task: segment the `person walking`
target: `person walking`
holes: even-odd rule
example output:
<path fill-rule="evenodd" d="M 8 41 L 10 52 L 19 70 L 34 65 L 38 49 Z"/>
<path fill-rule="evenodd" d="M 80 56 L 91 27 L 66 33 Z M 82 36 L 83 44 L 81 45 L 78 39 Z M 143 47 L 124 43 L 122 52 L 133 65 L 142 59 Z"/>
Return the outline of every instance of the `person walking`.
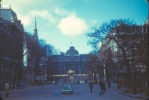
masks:
<path fill-rule="evenodd" d="M 0 100 L 3 100 L 1 96 L 0 94 Z"/>
<path fill-rule="evenodd" d="M 9 95 L 9 83 L 7 81 L 5 85 L 5 89 L 6 97 L 10 96 Z"/>
<path fill-rule="evenodd" d="M 42 81 L 42 86 L 44 89 L 44 81 Z"/>
<path fill-rule="evenodd" d="M 91 94 L 92 93 L 93 83 L 91 80 L 89 83 L 90 89 Z"/>
<path fill-rule="evenodd" d="M 106 92 L 105 83 L 101 81 L 99 81 L 99 83 L 101 91 L 99 95 L 104 94 Z"/>

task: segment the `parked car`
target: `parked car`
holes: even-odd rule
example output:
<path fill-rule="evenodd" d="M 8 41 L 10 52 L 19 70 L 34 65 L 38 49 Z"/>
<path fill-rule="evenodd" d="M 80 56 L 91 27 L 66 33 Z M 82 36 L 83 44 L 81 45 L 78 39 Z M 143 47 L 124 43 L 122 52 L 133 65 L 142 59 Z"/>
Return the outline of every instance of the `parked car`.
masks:
<path fill-rule="evenodd" d="M 20 82 L 19 82 L 17 87 L 18 89 L 22 88 L 25 89 L 26 83 L 22 81 Z"/>
<path fill-rule="evenodd" d="M 62 93 L 64 94 L 65 93 L 69 93 L 73 94 L 73 88 L 71 84 L 64 84 L 62 88 Z"/>

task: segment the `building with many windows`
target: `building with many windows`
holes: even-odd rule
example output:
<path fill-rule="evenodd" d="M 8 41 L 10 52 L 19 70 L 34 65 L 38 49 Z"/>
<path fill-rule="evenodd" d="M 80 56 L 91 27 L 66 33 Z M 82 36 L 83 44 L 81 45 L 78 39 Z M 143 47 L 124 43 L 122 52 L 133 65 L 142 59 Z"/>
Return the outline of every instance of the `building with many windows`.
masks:
<path fill-rule="evenodd" d="M 3 87 L 6 82 L 9 82 L 11 84 L 17 84 L 20 79 L 21 81 L 21 71 L 23 64 L 22 65 L 23 58 L 22 54 L 23 50 L 23 41 L 24 29 L 22 24 L 20 20 L 18 20 L 16 13 L 10 8 L 1 8 L 0 11 L 1 15 L 0 13 L 0 85 L 2 90 L 4 87 Z"/>
<path fill-rule="evenodd" d="M 47 67 L 48 73 L 47 72 L 48 76 L 48 80 L 53 79 L 52 77 L 63 78 L 63 80 L 70 81 L 81 80 L 85 80 L 86 78 L 86 73 L 85 62 L 86 64 L 88 54 L 79 54 L 79 52 L 74 48 L 76 47 L 72 46 L 66 51 L 66 54 L 62 53 L 59 55 L 53 55 L 49 57 L 48 62 L 48 69 Z"/>

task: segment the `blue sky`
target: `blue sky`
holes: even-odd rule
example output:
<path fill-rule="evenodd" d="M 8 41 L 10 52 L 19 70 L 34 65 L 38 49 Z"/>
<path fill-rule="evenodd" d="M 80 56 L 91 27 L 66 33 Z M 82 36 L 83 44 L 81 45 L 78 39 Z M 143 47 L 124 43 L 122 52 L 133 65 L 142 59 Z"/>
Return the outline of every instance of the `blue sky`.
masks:
<path fill-rule="evenodd" d="M 78 50 L 80 54 L 84 54 L 89 52 L 92 50 L 91 46 L 87 45 L 88 38 L 86 37 L 85 33 L 88 32 L 92 31 L 90 27 L 96 26 L 100 26 L 103 22 L 107 21 L 107 22 L 111 19 L 117 19 L 124 18 L 129 19 L 127 18 L 133 19 L 136 23 L 140 25 L 145 22 L 146 18 L 147 18 L 148 10 L 147 2 L 144 0 L 3 0 L 2 3 L 2 7 L 9 7 L 10 4 L 12 6 L 11 7 L 16 13 L 18 17 L 22 22 L 24 26 L 25 31 L 30 32 L 28 33 L 33 33 L 35 16 L 36 16 L 38 32 L 39 38 L 42 39 L 46 40 L 47 43 L 51 44 L 57 49 L 65 53 L 69 48 L 72 45 Z"/>

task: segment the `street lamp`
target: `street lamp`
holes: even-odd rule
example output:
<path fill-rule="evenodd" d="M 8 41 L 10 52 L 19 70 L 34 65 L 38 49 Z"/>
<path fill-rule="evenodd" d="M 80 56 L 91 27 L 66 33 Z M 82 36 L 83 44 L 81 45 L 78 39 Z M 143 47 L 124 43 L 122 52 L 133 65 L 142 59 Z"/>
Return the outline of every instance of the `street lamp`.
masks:
<path fill-rule="evenodd" d="M 103 64 L 104 70 L 104 81 L 106 84 L 106 68 L 105 59 Z"/>
<path fill-rule="evenodd" d="M 56 85 L 55 77 L 56 75 L 54 73 L 54 82 Z"/>
<path fill-rule="evenodd" d="M 118 59 L 114 57 L 113 59 L 112 59 L 115 64 L 113 65 L 116 66 L 114 69 L 116 69 L 114 71 L 113 80 L 115 81 L 116 76 L 117 78 L 116 72 L 117 74 L 117 67 L 116 63 L 117 63 Z"/>
<path fill-rule="evenodd" d="M 93 71 L 94 75 L 93 73 L 95 83 L 97 83 L 96 72 L 96 65 L 95 67 L 96 63 L 93 63 Z"/>

